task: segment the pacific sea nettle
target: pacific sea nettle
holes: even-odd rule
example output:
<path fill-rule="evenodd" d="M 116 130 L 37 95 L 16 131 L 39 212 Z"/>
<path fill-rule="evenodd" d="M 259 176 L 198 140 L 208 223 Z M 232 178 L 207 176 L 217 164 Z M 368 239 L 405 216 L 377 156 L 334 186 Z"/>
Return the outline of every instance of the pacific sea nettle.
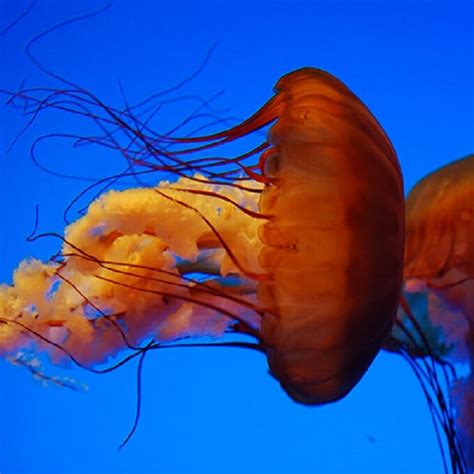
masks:
<path fill-rule="evenodd" d="M 348 393 L 361 378 L 382 346 L 396 315 L 402 280 L 404 243 L 404 201 L 400 168 L 390 140 L 365 105 L 336 78 L 321 70 L 304 67 L 279 79 L 275 95 L 256 114 L 231 129 L 206 136 L 181 139 L 153 134 L 135 117 L 127 123 L 125 111 L 115 123 L 142 145 L 138 152 L 120 148 L 134 168 L 172 172 L 179 180 L 161 183 L 156 187 L 110 191 L 91 204 L 87 214 L 66 229 L 61 260 L 44 264 L 37 261 L 25 261 L 15 273 L 14 284 L 0 289 L 0 351 L 11 355 L 22 348 L 49 353 L 53 361 L 69 356 L 82 365 L 93 366 L 124 349 L 139 351 L 165 346 L 185 337 L 242 333 L 257 340 L 246 345 L 265 352 L 272 373 L 292 399 L 305 404 L 319 404 L 336 400 Z M 266 141 L 249 152 L 230 158 L 209 155 L 209 150 L 223 146 L 271 124 Z M 94 121 L 107 125 L 115 114 L 90 95 L 86 100 L 106 112 L 107 121 L 94 112 Z M 55 108 L 53 98 L 40 103 Z M 258 163 L 251 161 L 260 152 Z M 112 140 L 109 133 L 102 141 Z"/>
<path fill-rule="evenodd" d="M 392 334 L 403 340 L 410 353 L 416 357 L 431 356 L 455 365 L 462 376 L 454 377 L 448 382 L 451 401 L 454 405 L 456 426 L 469 472 L 474 468 L 474 234 L 474 154 L 447 165 L 429 174 L 416 184 L 407 197 L 406 240 L 404 279 L 404 294 L 410 304 L 412 321 L 406 312 L 400 311 L 399 319 L 410 331 L 410 338 L 395 326 Z"/>

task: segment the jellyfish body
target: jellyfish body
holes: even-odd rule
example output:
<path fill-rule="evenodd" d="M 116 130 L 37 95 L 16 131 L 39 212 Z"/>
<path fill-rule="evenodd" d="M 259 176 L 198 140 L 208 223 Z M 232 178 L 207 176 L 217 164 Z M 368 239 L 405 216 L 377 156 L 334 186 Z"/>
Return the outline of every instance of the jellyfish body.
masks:
<path fill-rule="evenodd" d="M 405 341 L 410 352 L 416 356 L 433 356 L 461 367 L 466 376 L 450 382 L 450 395 L 456 411 L 456 422 L 468 467 L 474 469 L 474 417 L 473 392 L 474 382 L 473 374 L 474 362 L 474 154 L 447 165 L 433 172 L 416 184 L 407 197 L 406 242 L 404 277 L 404 292 L 408 300 L 423 302 L 418 307 L 410 305 L 418 330 L 413 331 L 415 336 Z M 406 314 L 400 312 L 400 319 L 410 325 Z M 425 338 L 425 343 L 421 342 L 417 334 Z"/>
<path fill-rule="evenodd" d="M 443 326 L 446 334 L 445 343 L 458 345 L 463 339 L 472 340 L 470 334 L 474 327 L 474 158 L 474 154 L 449 164 L 432 173 L 423 179 L 412 189 L 407 198 L 407 236 L 404 273 L 405 289 L 408 293 L 425 292 L 428 296 L 427 313 L 435 326 Z M 467 351 L 459 354 L 461 347 L 452 348 L 462 358 L 468 358 Z"/>
<path fill-rule="evenodd" d="M 268 152 L 263 173 L 275 181 L 264 189 L 260 203 L 261 213 L 274 215 L 273 219 L 261 227 L 260 234 L 264 245 L 259 261 L 271 277 L 259 283 L 258 299 L 268 311 L 262 320 L 262 334 L 271 370 L 294 400 L 312 404 L 333 401 L 345 395 L 363 375 L 377 353 L 392 324 L 398 302 L 401 278 L 404 232 L 404 206 L 401 175 L 393 148 L 383 131 L 365 106 L 341 83 L 333 77 L 320 71 L 304 69 L 283 77 L 275 88 L 285 104 L 269 134 L 272 147 Z"/>
<path fill-rule="evenodd" d="M 395 152 L 383 130 L 362 102 L 332 75 L 316 69 L 305 68 L 284 76 L 276 85 L 276 95 L 254 115 L 234 128 L 211 135 L 184 139 L 160 137 L 164 142 L 189 147 L 166 155 L 173 163 L 146 162 L 142 155 L 133 164 L 184 176 L 176 183 L 164 183 L 154 188 L 108 193 L 90 206 L 88 214 L 67 229 L 61 262 L 51 264 L 27 263 L 19 268 L 13 287 L 4 287 L 0 293 L 1 322 L 0 347 L 4 351 L 25 346 L 25 327 L 39 346 L 60 358 L 62 351 L 88 365 L 102 362 L 122 349 L 135 349 L 147 337 L 159 344 L 187 337 L 238 332 L 257 338 L 258 348 L 266 354 L 271 371 L 291 398 L 304 404 L 320 404 L 336 400 L 347 394 L 361 378 L 380 349 L 392 325 L 399 300 L 403 267 L 404 233 L 404 204 L 402 178 Z M 241 158 L 180 158 L 233 141 L 272 122 L 258 165 L 244 165 Z M 161 159 L 166 154 L 157 152 L 156 139 L 144 137 L 145 127 L 135 130 L 135 140 L 143 141 L 144 148 Z M 217 173 L 214 167 L 234 165 L 246 176 L 231 180 L 236 170 Z"/>
<path fill-rule="evenodd" d="M 474 233 L 473 203 L 474 199 L 474 156 L 472 155 L 452 163 L 432 173 L 424 178 L 412 189 L 407 198 L 407 237 L 404 275 L 405 280 L 414 279 L 430 280 L 441 285 L 448 282 L 446 275 L 451 271 L 456 271 L 465 276 L 474 277 L 474 243 L 472 237 Z"/>

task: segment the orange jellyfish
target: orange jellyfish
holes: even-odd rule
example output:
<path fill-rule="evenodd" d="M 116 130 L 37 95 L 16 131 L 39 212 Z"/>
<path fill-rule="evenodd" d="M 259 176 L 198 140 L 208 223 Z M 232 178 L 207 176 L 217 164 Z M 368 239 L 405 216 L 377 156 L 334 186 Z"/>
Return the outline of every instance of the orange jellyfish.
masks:
<path fill-rule="evenodd" d="M 189 337 L 239 332 L 257 340 L 246 345 L 265 352 L 271 372 L 293 400 L 307 404 L 320 404 L 340 399 L 354 387 L 376 356 L 391 329 L 397 311 L 402 283 L 404 243 L 404 202 L 402 177 L 396 154 L 386 134 L 364 104 L 335 77 L 318 69 L 302 68 L 279 79 L 275 96 L 250 118 L 228 130 L 207 136 L 179 139 L 150 132 L 146 124 L 107 107 L 85 90 L 57 91 L 38 101 L 38 108 L 64 108 L 74 100 L 81 104 L 72 111 L 92 118 L 103 127 L 114 125 L 133 138 L 129 147 L 118 147 L 113 131 L 92 141 L 119 148 L 138 177 L 140 170 L 172 172 L 180 180 L 156 186 L 108 192 L 91 204 L 87 214 L 66 229 L 61 255 L 50 262 L 26 261 L 16 271 L 13 285 L 0 288 L 0 351 L 6 354 L 32 345 L 36 351 L 47 351 L 54 362 L 68 356 L 81 365 L 94 367 L 127 348 L 133 355 Z M 272 123 L 266 142 L 237 157 L 208 156 L 209 149 L 224 145 Z M 248 160 L 262 151 L 258 163 Z M 17 95 L 26 99 L 27 90 Z"/>
<path fill-rule="evenodd" d="M 413 335 L 410 341 L 395 328 L 394 332 L 406 342 L 409 349 L 415 356 L 430 355 L 455 365 L 466 375 L 449 381 L 451 400 L 455 407 L 456 424 L 467 465 L 470 470 L 474 469 L 474 257 L 474 154 L 441 168 L 428 175 L 414 186 L 407 198 L 405 268 L 404 273 L 404 293 L 412 305 L 411 312 L 416 321 L 410 321 L 406 314 L 401 313 L 401 320 L 411 327 Z"/>

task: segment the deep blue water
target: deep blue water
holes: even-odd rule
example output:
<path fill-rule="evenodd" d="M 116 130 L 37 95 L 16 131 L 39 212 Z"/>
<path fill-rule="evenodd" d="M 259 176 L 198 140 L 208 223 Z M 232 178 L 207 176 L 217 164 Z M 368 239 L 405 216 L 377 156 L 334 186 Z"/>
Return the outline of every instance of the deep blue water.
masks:
<path fill-rule="evenodd" d="M 213 0 L 141 1 L 117 0 L 101 15 L 50 33 L 32 48 L 45 66 L 93 91 L 107 103 L 122 104 L 119 80 L 130 104 L 181 82 L 200 66 L 215 41 L 218 45 L 200 74 L 170 97 L 196 96 L 206 99 L 224 91 L 211 105 L 222 115 L 238 119 L 250 115 L 271 96 L 274 83 L 282 74 L 303 66 L 316 66 L 337 75 L 370 107 L 393 141 L 404 172 L 406 189 L 432 169 L 474 151 L 474 7 L 472 1 L 367 1 Z M 396 356 L 381 353 L 359 385 L 342 401 L 316 409 L 292 403 L 267 373 L 266 361 L 261 355 L 234 349 L 185 349 L 153 353 L 145 361 L 142 416 L 138 431 L 123 451 L 115 451 L 133 421 L 135 402 L 135 373 L 132 365 L 109 376 L 95 377 L 75 369 L 70 374 L 90 389 L 79 393 L 53 387 L 45 388 L 26 371 L 0 360 L 0 473 L 224 473 L 443 473 L 436 437 L 421 390 L 406 364 Z M 4 105 L 3 96 L 0 111 L 0 281 L 10 282 L 12 272 L 22 258 L 33 256 L 45 259 L 57 250 L 58 242 L 51 240 L 28 243 L 24 240 L 35 224 L 35 204 L 40 206 L 40 229 L 62 232 L 62 211 L 85 183 L 52 177 L 35 166 L 28 155 L 31 142 L 43 133 L 69 130 L 75 123 L 70 117 L 46 112 L 6 155 L 7 147 L 26 122 L 20 112 Z M 29 86 L 61 86 L 39 70 L 26 58 L 24 46 L 34 35 L 59 22 L 101 7 L 102 1 L 38 1 L 31 13 L 0 38 L 0 87 L 16 90 L 24 79 Z M 74 151 L 65 140 L 41 144 L 37 150 L 43 163 L 61 172 L 98 177 L 119 169 L 114 156 L 92 147 Z M 172 127 L 196 103 L 184 100 L 164 107 L 159 119 L 164 129 Z M 27 7 L 27 1 L 0 0 L 0 29 Z"/>

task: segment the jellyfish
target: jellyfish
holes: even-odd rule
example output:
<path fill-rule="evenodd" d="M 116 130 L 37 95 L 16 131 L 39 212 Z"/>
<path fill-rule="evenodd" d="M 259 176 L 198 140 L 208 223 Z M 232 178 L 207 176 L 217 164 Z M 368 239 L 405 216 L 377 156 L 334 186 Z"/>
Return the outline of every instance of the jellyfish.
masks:
<path fill-rule="evenodd" d="M 48 354 L 54 364 L 66 359 L 93 370 L 127 349 L 134 356 L 183 339 L 240 333 L 254 342 L 234 343 L 265 353 L 271 373 L 295 402 L 312 405 L 333 402 L 345 396 L 364 375 L 389 333 L 397 311 L 402 281 L 404 242 L 404 203 L 402 177 L 396 154 L 386 134 L 365 105 L 340 81 L 323 70 L 304 68 L 285 75 L 277 82 L 274 96 L 250 118 L 225 131 L 199 137 L 176 138 L 151 131 L 145 123 L 109 108 L 84 89 L 53 91 L 39 100 L 24 90 L 15 97 L 38 103 L 38 109 L 73 106 L 70 111 L 93 119 L 104 134 L 89 141 L 117 148 L 126 158 L 134 175 L 149 171 L 167 171 L 176 179 L 153 186 L 106 192 L 91 204 L 86 215 L 67 227 L 64 235 L 42 234 L 30 238 L 55 237 L 62 241 L 62 251 L 46 264 L 33 259 L 23 262 L 15 272 L 13 285 L 0 288 L 0 353 L 7 355 L 26 349 Z M 271 124 L 266 140 L 256 148 L 234 157 L 212 156 L 209 151 L 223 146 Z M 115 137 L 117 128 L 132 137 L 128 147 L 119 147 Z M 106 131 L 112 122 L 116 129 Z"/>
<path fill-rule="evenodd" d="M 474 266 L 474 154 L 449 164 L 431 173 L 416 184 L 407 197 L 406 214 L 406 239 L 404 278 L 404 294 L 410 307 L 400 311 L 400 319 L 410 330 L 410 334 L 403 333 L 398 326 L 394 327 L 393 334 L 404 340 L 409 352 L 416 357 L 430 356 L 454 365 L 460 375 L 450 378 L 447 387 L 455 412 L 455 423 L 469 471 L 474 468 Z"/>

